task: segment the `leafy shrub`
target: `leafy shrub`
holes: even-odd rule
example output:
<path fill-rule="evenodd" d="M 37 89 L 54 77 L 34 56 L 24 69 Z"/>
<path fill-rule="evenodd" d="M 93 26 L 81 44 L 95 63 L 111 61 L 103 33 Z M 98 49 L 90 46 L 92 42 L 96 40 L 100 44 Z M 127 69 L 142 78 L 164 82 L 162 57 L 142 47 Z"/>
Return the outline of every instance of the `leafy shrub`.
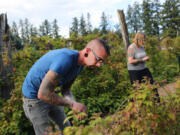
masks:
<path fill-rule="evenodd" d="M 148 122 L 152 125 L 151 117 L 157 114 L 157 120 L 161 121 L 165 119 L 165 123 L 171 122 L 169 118 L 174 116 L 167 116 L 162 112 L 170 113 L 169 102 L 162 101 L 163 105 L 154 104 L 154 101 L 148 100 L 148 92 L 151 88 L 145 86 L 141 86 L 146 90 L 147 88 L 147 93 L 140 93 L 142 92 L 140 88 L 139 95 L 142 99 L 137 99 L 137 102 L 129 102 L 127 105 L 127 98 L 129 95 L 129 91 L 133 91 L 131 87 L 126 63 L 127 62 L 126 53 L 123 48 L 122 39 L 114 33 L 110 33 L 100 36 L 104 39 L 112 46 L 111 55 L 103 65 L 101 68 L 87 69 L 83 70 L 76 80 L 72 87 L 72 91 L 77 100 L 85 104 L 88 109 L 88 117 L 84 122 L 78 121 L 75 126 L 70 128 L 68 134 L 86 134 L 101 134 L 105 135 L 111 131 L 113 135 L 122 132 L 122 134 L 134 133 L 145 132 L 148 130 Z M 22 107 L 22 95 L 21 88 L 25 77 L 30 68 L 35 62 L 40 57 L 48 51 L 43 45 L 49 43 L 53 44 L 53 49 L 68 47 L 76 49 L 82 49 L 88 41 L 99 36 L 98 34 L 91 34 L 82 38 L 74 39 L 76 38 L 64 39 L 62 38 L 58 40 L 47 37 L 43 37 L 39 38 L 35 37 L 32 39 L 33 45 L 32 46 L 26 45 L 24 49 L 17 52 L 13 52 L 13 60 L 15 72 L 13 72 L 12 79 L 15 83 L 15 89 L 11 92 L 11 97 L 8 101 L 0 100 L 0 126 L 0 134 L 4 135 L 5 134 L 34 134 L 31 123 L 27 119 L 24 114 Z M 150 37 L 147 42 L 146 52 L 151 59 L 147 64 L 153 74 L 154 80 L 160 82 L 165 79 L 169 82 L 172 81 L 174 76 L 178 75 L 176 55 L 174 52 L 158 49 L 161 43 L 156 37 Z M 125 117 L 127 109 L 133 117 L 137 119 L 135 127 L 130 121 L 132 118 L 127 114 L 128 118 Z M 149 116 L 142 110 L 145 105 L 147 111 L 154 107 L 158 107 L 157 113 L 152 111 L 147 113 Z M 148 121 L 143 124 L 143 120 L 138 118 L 137 115 L 141 115 Z M 137 112 L 131 112 L 138 105 L 142 109 Z M 173 98 L 172 103 L 172 107 L 178 108 L 178 106 L 174 105 L 176 101 Z M 167 128 L 167 132 L 174 131 L 176 130 Z M 174 127 L 177 127 L 176 122 L 172 120 Z M 178 44 L 177 39 L 171 39 L 176 41 L 171 43 Z M 91 119 L 97 119 L 87 126 L 87 123 L 91 123 Z M 101 115 L 93 116 L 101 111 Z M 0 79 L 0 85 L 3 85 L 2 81 Z M 125 110 L 118 112 L 121 110 L 126 106 Z M 155 132 L 156 127 L 151 130 Z M 144 130 L 140 127 L 144 125 Z M 146 99 L 145 99 L 140 96 L 147 97 Z M 104 119 L 102 119 L 106 116 L 110 116 Z M 66 112 L 70 111 L 66 108 Z M 123 124 L 118 124 L 119 121 Z M 156 130 L 161 131 L 161 128 Z M 172 47 L 175 44 L 171 44 Z M 179 116 L 177 120 L 179 122 Z M 139 129 L 137 128 L 139 123 Z M 165 133 L 165 130 L 161 133 Z M 114 113 L 114 115 L 109 115 Z"/>
<path fill-rule="evenodd" d="M 121 111 L 119 111 L 114 114 L 107 117 L 103 119 L 102 118 L 98 116 L 91 121 L 89 123 L 87 126 L 78 126 L 68 127 L 64 130 L 64 134 L 67 135 L 125 135 L 148 134 L 146 135 L 158 134 L 175 135 L 179 133 L 180 131 L 180 98 L 179 100 L 180 92 L 180 82 L 179 80 L 178 85 L 177 91 L 175 94 L 171 95 L 165 99 L 161 98 L 161 102 L 159 104 L 155 99 L 155 94 L 152 90 L 157 86 L 153 86 L 149 84 L 144 84 L 137 86 L 136 86 L 135 90 L 132 90 L 132 92 L 128 99 L 130 99 L 126 107 Z"/>

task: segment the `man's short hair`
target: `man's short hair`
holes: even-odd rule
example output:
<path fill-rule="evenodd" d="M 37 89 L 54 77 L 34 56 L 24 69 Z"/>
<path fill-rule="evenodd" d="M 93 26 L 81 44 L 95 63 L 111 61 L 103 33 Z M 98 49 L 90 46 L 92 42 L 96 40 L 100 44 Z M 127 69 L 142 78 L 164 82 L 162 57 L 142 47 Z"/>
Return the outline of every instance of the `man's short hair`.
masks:
<path fill-rule="evenodd" d="M 104 40 L 100 39 L 96 39 L 104 48 L 108 56 L 110 56 L 110 50 L 111 48 Z"/>

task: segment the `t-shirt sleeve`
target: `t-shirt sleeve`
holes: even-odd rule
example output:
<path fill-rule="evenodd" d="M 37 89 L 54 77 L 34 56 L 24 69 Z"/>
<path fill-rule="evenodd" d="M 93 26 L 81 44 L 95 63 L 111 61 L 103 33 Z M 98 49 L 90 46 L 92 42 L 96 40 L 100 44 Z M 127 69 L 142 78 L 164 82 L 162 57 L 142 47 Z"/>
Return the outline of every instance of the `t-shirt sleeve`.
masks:
<path fill-rule="evenodd" d="M 51 64 L 49 70 L 53 70 L 55 72 L 59 74 L 59 76 L 63 76 L 71 69 L 72 65 L 72 58 L 69 56 L 63 55 L 57 58 L 55 58 L 55 59 Z"/>
<path fill-rule="evenodd" d="M 135 53 L 134 52 L 134 48 L 130 47 L 128 49 L 128 57 L 132 57 L 133 55 L 133 58 Z"/>

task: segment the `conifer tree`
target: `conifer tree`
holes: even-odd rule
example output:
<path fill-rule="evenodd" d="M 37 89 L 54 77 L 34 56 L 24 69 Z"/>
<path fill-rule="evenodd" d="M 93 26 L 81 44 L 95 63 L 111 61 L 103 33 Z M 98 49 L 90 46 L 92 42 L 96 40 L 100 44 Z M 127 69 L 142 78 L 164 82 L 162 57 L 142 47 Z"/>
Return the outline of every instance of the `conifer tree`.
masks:
<path fill-rule="evenodd" d="M 165 37 L 167 36 L 174 37 L 178 36 L 180 31 L 180 1 L 178 0 L 166 0 L 163 5 L 162 7 L 163 7 L 161 14 L 161 19 L 162 19 L 161 23 L 162 27 L 163 35 Z"/>
<path fill-rule="evenodd" d="M 151 6 L 152 8 L 152 4 L 150 0 L 143 0 L 142 7 L 142 15 L 143 25 L 143 29 L 146 35 L 152 36 L 154 32 L 153 31 L 152 27 L 153 21 L 153 12 Z"/>
<path fill-rule="evenodd" d="M 102 13 L 100 27 L 100 34 L 107 34 L 108 32 L 108 25 L 109 25 L 107 17 L 103 11 Z"/>
<path fill-rule="evenodd" d="M 39 32 L 38 32 L 40 37 L 43 36 L 47 35 L 46 34 L 45 31 L 45 27 L 43 23 L 39 26 Z"/>
<path fill-rule="evenodd" d="M 13 46 L 18 50 L 23 48 L 22 42 L 20 37 L 19 34 L 19 30 L 17 25 L 15 21 L 14 23 L 13 21 L 12 26 L 10 29 L 10 35 Z"/>
<path fill-rule="evenodd" d="M 70 37 L 73 36 L 74 37 L 78 37 L 79 32 L 78 31 L 78 25 L 79 23 L 77 17 L 74 17 L 72 23 L 72 27 L 70 29 Z"/>
<path fill-rule="evenodd" d="M 60 37 L 59 34 L 59 28 L 57 24 L 57 20 L 55 18 L 54 21 L 52 23 L 52 34 L 53 38 L 59 38 Z"/>
<path fill-rule="evenodd" d="M 52 36 L 51 31 L 52 31 L 51 28 L 51 24 L 50 23 L 46 18 L 43 24 L 44 24 L 45 31 L 45 35 L 48 36 L 52 37 L 50 36 Z"/>
<path fill-rule="evenodd" d="M 92 33 L 92 26 L 90 20 L 90 13 L 87 13 L 87 29 L 86 27 L 87 31 L 88 34 Z"/>
<path fill-rule="evenodd" d="M 161 5 L 159 0 L 154 0 L 152 4 L 153 16 L 152 25 L 153 35 L 159 36 L 160 34 L 160 19 Z"/>
<path fill-rule="evenodd" d="M 131 5 L 128 5 L 127 11 L 126 14 L 126 20 L 128 29 L 130 32 L 134 32 L 133 25 L 134 21 L 133 20 L 133 9 Z"/>
<path fill-rule="evenodd" d="M 11 29 L 11 34 L 18 36 L 19 36 L 18 27 L 15 21 L 14 23 L 13 21 Z"/>
<path fill-rule="evenodd" d="M 22 19 L 20 19 L 19 22 L 20 36 L 22 43 L 22 45 L 25 45 L 26 41 L 25 32 L 25 28 L 24 23 Z"/>
<path fill-rule="evenodd" d="M 87 35 L 86 27 L 86 23 L 83 15 L 83 13 L 80 19 L 79 28 L 80 35 L 83 36 Z"/>
<path fill-rule="evenodd" d="M 52 32 L 51 34 L 52 31 L 50 22 L 46 19 L 45 19 L 39 27 L 39 35 L 42 36 L 48 36 L 52 37 Z"/>
<path fill-rule="evenodd" d="M 28 19 L 26 18 L 25 17 L 24 24 L 24 28 L 25 34 L 24 32 L 25 36 L 24 34 L 26 41 L 27 42 L 29 43 L 30 39 L 30 24 Z"/>
<path fill-rule="evenodd" d="M 34 37 L 38 35 L 38 32 L 36 27 L 34 27 L 31 23 L 30 28 L 30 37 Z"/>
<path fill-rule="evenodd" d="M 134 2 L 133 6 L 129 5 L 128 4 L 128 9 L 126 14 L 127 24 L 130 31 L 130 32 L 134 33 L 138 33 L 137 32 L 142 30 L 142 25 L 141 12 L 141 8 L 139 3 L 135 2 Z"/>

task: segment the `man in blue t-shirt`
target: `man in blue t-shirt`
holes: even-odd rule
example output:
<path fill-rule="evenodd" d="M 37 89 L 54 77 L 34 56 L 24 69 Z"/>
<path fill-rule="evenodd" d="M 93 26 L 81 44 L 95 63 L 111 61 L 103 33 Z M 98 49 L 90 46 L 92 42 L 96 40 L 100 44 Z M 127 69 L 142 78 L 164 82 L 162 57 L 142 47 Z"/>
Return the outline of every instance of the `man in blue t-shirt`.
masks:
<path fill-rule="evenodd" d="M 86 106 L 76 101 L 75 100 L 71 92 L 70 88 L 76 77 L 80 73 L 84 66 L 95 67 L 100 67 L 103 62 L 107 57 L 110 53 L 109 47 L 103 40 L 99 39 L 95 39 L 90 41 L 83 50 L 79 51 L 67 49 L 61 49 L 53 50 L 42 56 L 32 67 L 25 78 L 24 83 L 22 88 L 23 96 L 23 107 L 27 118 L 32 122 L 36 135 L 41 135 L 49 133 L 48 128 L 50 125 L 48 118 L 51 118 L 59 127 L 62 131 L 66 126 L 71 126 L 68 120 L 64 125 L 63 122 L 66 117 L 63 106 L 69 107 L 73 110 L 87 113 Z M 61 90 L 63 97 L 60 96 L 53 91 L 57 86 L 61 86 Z"/>

